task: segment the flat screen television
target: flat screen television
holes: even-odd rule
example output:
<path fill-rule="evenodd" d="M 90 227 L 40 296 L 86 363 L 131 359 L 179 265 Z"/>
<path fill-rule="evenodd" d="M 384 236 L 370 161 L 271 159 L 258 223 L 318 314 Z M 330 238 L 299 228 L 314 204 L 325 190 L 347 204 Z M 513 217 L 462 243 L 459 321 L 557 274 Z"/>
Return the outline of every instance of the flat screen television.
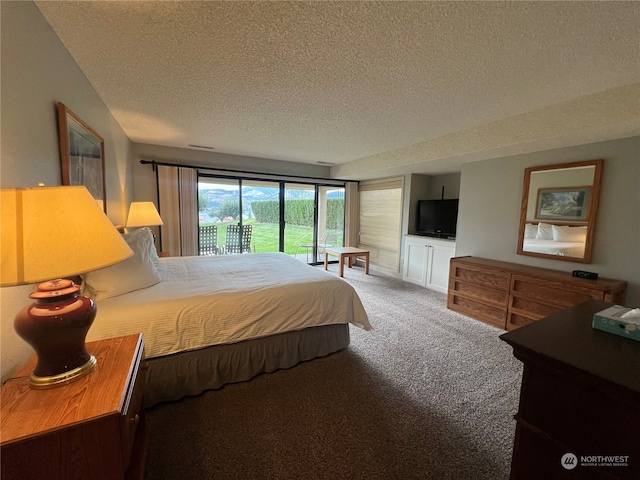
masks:
<path fill-rule="evenodd" d="M 439 200 L 420 200 L 418 203 L 418 219 L 417 234 L 446 238 L 455 238 L 458 212 L 459 199 L 443 199 Z"/>

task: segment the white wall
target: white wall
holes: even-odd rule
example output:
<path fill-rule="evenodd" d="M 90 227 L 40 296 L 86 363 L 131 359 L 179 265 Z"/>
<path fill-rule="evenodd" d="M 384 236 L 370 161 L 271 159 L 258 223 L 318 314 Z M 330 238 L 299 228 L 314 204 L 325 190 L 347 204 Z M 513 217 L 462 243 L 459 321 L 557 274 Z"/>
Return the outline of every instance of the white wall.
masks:
<path fill-rule="evenodd" d="M 463 164 L 460 192 L 460 206 L 457 237 L 457 256 L 470 255 L 565 271 L 580 269 L 596 272 L 602 277 L 623 280 L 629 282 L 625 304 L 632 306 L 640 306 L 640 136 L 623 139 Z M 516 254 L 516 250 L 525 167 L 604 158 L 602 187 L 596 224 L 592 264 L 586 264 L 529 257 Z"/>
<path fill-rule="evenodd" d="M 128 204 L 133 196 L 133 187 L 130 157 L 131 144 L 98 95 L 32 2 L 1 2 L 1 119 L 0 187 L 5 188 L 36 185 L 40 182 L 50 186 L 61 185 L 61 166 L 59 157 L 56 102 L 62 102 L 102 136 L 105 142 L 107 212 L 114 224 L 124 223 Z M 13 330 L 13 320 L 17 312 L 31 301 L 26 297 L 34 286 L 0 288 L 0 366 L 3 381 L 34 352 Z"/>

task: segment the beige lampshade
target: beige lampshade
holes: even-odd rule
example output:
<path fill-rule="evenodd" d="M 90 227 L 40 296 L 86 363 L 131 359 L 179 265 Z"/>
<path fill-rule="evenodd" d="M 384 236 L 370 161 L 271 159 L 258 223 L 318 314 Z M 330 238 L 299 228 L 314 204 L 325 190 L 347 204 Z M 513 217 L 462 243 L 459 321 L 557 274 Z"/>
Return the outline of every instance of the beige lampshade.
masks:
<path fill-rule="evenodd" d="M 1 268 L 0 287 L 35 283 L 58 278 L 74 276 L 118 263 L 130 257 L 133 252 L 84 186 L 58 186 L 50 187 L 0 189 L 1 229 Z"/>
<path fill-rule="evenodd" d="M 163 222 L 155 206 L 152 202 L 132 202 L 130 206 L 126 227 L 141 227 L 163 225 Z"/>

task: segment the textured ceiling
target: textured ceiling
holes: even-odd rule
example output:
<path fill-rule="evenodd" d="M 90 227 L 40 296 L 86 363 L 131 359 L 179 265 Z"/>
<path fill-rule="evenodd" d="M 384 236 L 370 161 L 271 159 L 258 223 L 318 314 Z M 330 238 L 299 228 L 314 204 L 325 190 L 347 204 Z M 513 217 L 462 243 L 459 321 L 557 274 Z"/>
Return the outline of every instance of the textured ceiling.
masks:
<path fill-rule="evenodd" d="M 461 161 L 480 159 L 489 152 L 493 155 L 566 145 L 559 137 L 592 141 L 639 133 L 640 5 L 636 2 L 129 2 L 53 1 L 35 3 L 132 141 L 189 148 L 188 144 L 210 146 L 219 152 L 309 163 L 333 162 L 332 174 L 362 178 L 392 171 L 438 172 L 457 171 Z M 579 120 L 599 111 L 588 125 Z M 553 120 L 559 113 L 564 121 L 556 128 Z"/>

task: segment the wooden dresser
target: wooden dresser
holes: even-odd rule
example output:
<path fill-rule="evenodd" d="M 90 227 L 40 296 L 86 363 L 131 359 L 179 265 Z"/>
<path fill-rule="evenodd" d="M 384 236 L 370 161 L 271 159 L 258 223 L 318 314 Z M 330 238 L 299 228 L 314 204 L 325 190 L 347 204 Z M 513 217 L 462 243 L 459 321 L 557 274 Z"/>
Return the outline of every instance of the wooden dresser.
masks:
<path fill-rule="evenodd" d="M 591 328 L 593 315 L 612 304 L 590 300 L 520 329 L 503 334 L 500 338 L 513 347 L 514 356 L 523 362 L 524 368 L 518 412 L 510 478 L 514 480 L 565 479 L 640 479 L 640 443 L 637 438 L 640 431 L 640 377 L 638 369 L 640 362 L 640 342 Z"/>
<path fill-rule="evenodd" d="M 475 257 L 457 257 L 451 258 L 447 307 L 451 309 L 506 330 L 512 330 L 591 299 L 599 300 L 619 304 L 623 303 L 627 285 L 625 281 L 605 279 L 591 280 L 573 277 L 571 273 Z"/>
<path fill-rule="evenodd" d="M 35 357 L 25 364 L 1 389 L 0 426 L 1 476 L 3 480 L 45 479 L 50 480 L 140 480 L 144 479 L 147 443 L 143 403 L 145 376 L 144 343 L 140 334 L 88 343 L 87 348 L 98 360 L 97 367 L 86 376 L 64 386 L 43 390 L 34 390 L 29 385 L 29 376 L 35 365 Z"/>

